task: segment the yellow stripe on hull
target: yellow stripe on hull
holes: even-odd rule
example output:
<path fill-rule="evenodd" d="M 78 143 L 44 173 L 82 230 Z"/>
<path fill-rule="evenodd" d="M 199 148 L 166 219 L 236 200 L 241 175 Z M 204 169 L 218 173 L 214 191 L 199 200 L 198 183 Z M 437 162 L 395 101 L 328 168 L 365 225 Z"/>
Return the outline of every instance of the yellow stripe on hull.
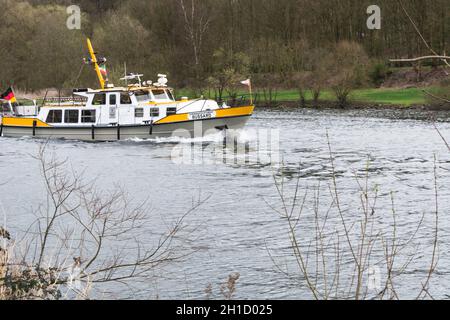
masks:
<path fill-rule="evenodd" d="M 33 127 L 33 122 L 36 121 L 36 127 L 52 127 L 46 123 L 41 121 L 41 120 L 34 118 L 26 118 L 8 117 L 4 117 L 2 120 L 2 124 L 5 126 L 27 127 Z"/>
<path fill-rule="evenodd" d="M 240 116 L 247 116 L 252 115 L 255 107 L 253 106 L 247 106 L 243 107 L 238 107 L 225 109 L 221 109 L 215 110 L 216 112 L 216 117 L 219 118 L 233 117 Z"/>
<path fill-rule="evenodd" d="M 252 115 L 254 110 L 254 106 L 247 106 L 243 107 L 236 107 L 230 108 L 213 110 L 217 115 L 212 119 L 222 118 L 235 117 L 244 116 L 248 116 Z M 189 121 L 189 114 L 178 114 L 176 115 L 172 115 L 155 122 L 155 124 L 160 124 L 175 123 L 180 122 Z"/>
<path fill-rule="evenodd" d="M 189 119 L 189 118 L 188 114 L 176 114 L 178 115 L 174 115 L 168 116 L 156 122 L 155 123 L 155 124 L 159 124 L 174 123 L 188 121 Z"/>

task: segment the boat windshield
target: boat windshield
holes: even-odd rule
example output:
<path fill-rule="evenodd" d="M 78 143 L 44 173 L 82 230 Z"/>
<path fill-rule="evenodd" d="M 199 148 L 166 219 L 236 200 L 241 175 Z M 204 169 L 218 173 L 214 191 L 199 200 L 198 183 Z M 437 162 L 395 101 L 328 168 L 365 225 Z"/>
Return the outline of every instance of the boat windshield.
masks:
<path fill-rule="evenodd" d="M 143 103 L 148 102 L 153 100 L 156 101 L 174 101 L 174 99 L 173 95 L 171 91 L 167 89 L 154 89 L 152 90 L 138 90 L 134 92 L 135 95 L 137 99 L 138 103 Z"/>
<path fill-rule="evenodd" d="M 138 90 L 140 91 L 136 91 L 135 94 L 138 102 L 147 102 L 151 100 L 151 96 L 149 91 L 145 90 Z"/>
<path fill-rule="evenodd" d="M 155 100 L 167 100 L 168 98 L 168 97 L 165 90 L 161 89 L 157 89 L 159 90 L 152 90 L 152 92 L 155 98 Z"/>
<path fill-rule="evenodd" d="M 170 100 L 174 101 L 175 100 L 173 95 L 171 91 L 172 90 L 166 90 L 168 96 Z"/>
<path fill-rule="evenodd" d="M 170 90 L 164 89 L 153 89 L 152 92 L 154 96 L 155 100 L 166 100 L 174 101 L 174 99 L 172 93 L 171 94 Z"/>

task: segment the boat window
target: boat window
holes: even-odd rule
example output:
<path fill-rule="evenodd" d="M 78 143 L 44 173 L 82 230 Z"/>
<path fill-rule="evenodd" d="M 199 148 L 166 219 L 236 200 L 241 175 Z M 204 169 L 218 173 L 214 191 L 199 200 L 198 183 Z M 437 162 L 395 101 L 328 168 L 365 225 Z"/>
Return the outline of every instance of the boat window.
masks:
<path fill-rule="evenodd" d="M 125 104 L 130 104 L 132 103 L 130 95 L 127 93 L 121 93 L 120 96 L 120 102 L 122 105 Z"/>
<path fill-rule="evenodd" d="M 64 117 L 64 122 L 67 123 L 78 123 L 79 121 L 79 110 L 65 110 Z"/>
<path fill-rule="evenodd" d="M 156 100 L 161 100 L 168 99 L 167 95 L 166 94 L 165 90 L 161 89 L 162 90 L 152 90 L 152 92 Z"/>
<path fill-rule="evenodd" d="M 138 118 L 143 118 L 144 116 L 144 109 L 142 108 L 135 108 L 135 117 Z"/>
<path fill-rule="evenodd" d="M 116 94 L 111 94 L 109 97 L 109 104 L 112 105 L 116 105 Z"/>
<path fill-rule="evenodd" d="M 177 112 L 177 108 L 175 107 L 168 107 L 167 110 L 167 116 L 176 114 Z"/>
<path fill-rule="evenodd" d="M 62 110 L 50 110 L 47 117 L 46 122 L 49 123 L 61 123 L 62 121 Z"/>
<path fill-rule="evenodd" d="M 159 117 L 159 108 L 151 108 L 150 111 L 150 116 L 153 117 Z"/>
<path fill-rule="evenodd" d="M 170 100 L 174 101 L 175 100 L 171 91 L 172 90 L 168 90 L 166 91 L 168 96 Z"/>
<path fill-rule="evenodd" d="M 106 103 L 106 95 L 103 93 L 98 93 L 100 94 L 95 94 L 93 100 L 92 104 L 95 105 L 105 105 Z"/>
<path fill-rule="evenodd" d="M 136 91 L 135 94 L 138 102 L 145 102 L 151 100 L 151 97 L 149 92 L 144 90 L 138 90 L 140 91 Z"/>
<path fill-rule="evenodd" d="M 96 121 L 96 110 L 82 110 L 81 118 L 81 122 L 84 123 L 95 123 Z"/>

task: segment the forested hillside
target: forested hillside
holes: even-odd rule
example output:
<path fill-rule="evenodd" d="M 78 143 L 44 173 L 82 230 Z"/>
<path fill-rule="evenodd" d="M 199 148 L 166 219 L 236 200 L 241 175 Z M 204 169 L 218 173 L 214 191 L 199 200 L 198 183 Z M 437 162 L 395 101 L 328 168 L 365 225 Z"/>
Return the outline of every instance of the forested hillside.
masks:
<path fill-rule="evenodd" d="M 0 0 L 0 84 L 2 88 L 11 84 L 26 91 L 52 87 L 72 87 L 81 73 L 78 84 L 95 85 L 95 76 L 86 66 L 82 70 L 82 58 L 86 56 L 85 37 L 91 37 L 96 50 L 107 57 L 110 76 L 115 82 L 123 74 L 125 61 L 129 72 L 143 72 L 149 79 L 159 72 L 168 73 L 172 84 L 191 87 L 207 83 L 220 89 L 222 84 L 237 76 L 252 76 L 257 84 L 264 86 L 264 82 L 275 81 L 288 86 L 296 86 L 295 82 L 305 72 L 313 72 L 323 67 L 331 71 L 335 63 L 346 64 L 345 58 L 359 61 L 367 70 L 359 70 L 368 75 L 373 68 L 380 68 L 389 58 L 412 57 L 430 53 L 396 0 L 378 0 L 376 4 L 381 6 L 382 30 L 368 30 L 366 23 L 368 16 L 365 10 L 375 1 L 357 0 L 95 0 L 76 0 L 83 12 L 81 30 L 69 30 L 66 26 L 67 15 L 66 8 L 74 1 L 20 0 Z M 432 48 L 440 54 L 450 53 L 450 0 L 402 0 L 403 4 Z M 333 56 L 339 49 L 341 54 Z"/>

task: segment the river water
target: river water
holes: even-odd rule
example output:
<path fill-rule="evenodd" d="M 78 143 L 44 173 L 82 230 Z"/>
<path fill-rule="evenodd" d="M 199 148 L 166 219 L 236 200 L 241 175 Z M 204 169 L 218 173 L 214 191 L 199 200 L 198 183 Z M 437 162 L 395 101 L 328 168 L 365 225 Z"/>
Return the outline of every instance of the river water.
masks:
<path fill-rule="evenodd" d="M 309 189 L 324 188 L 321 196 L 325 204 L 331 197 L 326 191 L 331 184 L 329 142 L 331 146 L 342 204 L 350 217 L 356 216 L 361 206 L 355 175 L 364 176 L 368 171 L 369 185 L 378 187 L 377 211 L 382 216 L 391 213 L 391 194 L 394 198 L 400 237 L 410 237 L 423 215 L 425 222 L 413 241 L 416 253 L 402 280 L 396 285 L 405 298 L 425 279 L 431 253 L 435 200 L 434 157 L 436 164 L 439 211 L 439 262 L 436 274 L 431 283 L 431 290 L 435 297 L 446 298 L 450 288 L 449 238 L 450 232 L 450 154 L 426 113 L 417 111 L 361 110 L 305 110 L 259 109 L 237 138 L 238 152 L 223 155 L 223 138 L 219 135 L 191 141 L 174 139 L 109 143 L 95 143 L 51 141 L 47 148 L 59 158 L 67 158 L 72 169 L 94 179 L 98 188 L 108 190 L 119 183 L 136 202 L 148 199 L 151 206 L 150 221 L 145 232 L 151 235 L 166 230 L 168 222 L 182 216 L 192 205 L 194 199 L 208 197 L 207 201 L 186 218 L 181 241 L 188 256 L 182 260 L 155 269 L 152 278 L 136 280 L 132 285 L 139 290 L 106 288 L 107 293 L 96 293 L 98 298 L 109 297 L 151 299 L 201 299 L 206 297 L 205 288 L 211 284 L 211 298 L 222 298 L 220 287 L 230 273 L 238 272 L 240 276 L 234 297 L 240 299 L 309 299 L 311 295 L 302 283 L 290 248 L 286 221 L 270 207 L 281 208 L 274 181 L 284 175 L 286 193 L 292 194 L 299 174 L 300 195 Z M 17 139 L 0 138 L 0 168 L 1 172 L 0 197 L 8 229 L 13 233 L 22 233 L 32 221 L 34 211 L 46 202 L 38 162 L 33 158 L 37 153 L 40 142 L 29 138 Z M 450 140 L 450 113 L 442 112 L 436 115 L 440 132 Z M 307 196 L 303 210 L 306 216 L 314 210 L 313 197 Z M 192 158 L 181 158 L 179 150 L 195 150 Z M 299 238 L 308 240 L 309 235 L 301 234 Z M 280 268 L 288 271 L 289 275 L 280 272 Z M 331 218 L 330 223 L 340 224 Z"/>

